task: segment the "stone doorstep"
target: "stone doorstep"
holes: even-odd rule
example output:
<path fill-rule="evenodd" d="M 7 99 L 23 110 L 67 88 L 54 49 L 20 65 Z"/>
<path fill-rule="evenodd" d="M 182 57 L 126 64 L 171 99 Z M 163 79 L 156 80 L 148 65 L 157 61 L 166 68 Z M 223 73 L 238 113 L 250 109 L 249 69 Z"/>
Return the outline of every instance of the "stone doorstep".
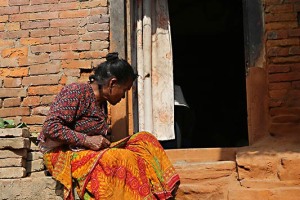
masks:
<path fill-rule="evenodd" d="M 237 180 L 236 167 L 235 162 L 233 161 L 216 161 L 218 162 L 213 162 L 181 163 L 175 163 L 174 166 L 180 177 L 182 183 L 189 183 L 198 182 L 206 180 L 214 180 L 224 178 L 233 177 L 232 180 Z"/>
<path fill-rule="evenodd" d="M 246 179 L 248 180 L 242 180 L 240 181 L 240 185 L 245 188 L 260 189 L 271 189 L 278 188 L 295 187 L 299 187 L 300 189 L 300 180 L 281 181 L 277 180 L 252 180 Z"/>
<path fill-rule="evenodd" d="M 30 133 L 28 128 L 0 128 L 0 137 L 21 137 L 28 138 L 30 137 Z"/>
<path fill-rule="evenodd" d="M 241 187 L 239 188 L 229 189 L 228 194 L 228 198 L 225 200 L 299 200 L 300 194 L 300 189 L 299 185 L 294 187 L 274 188 L 265 189 L 265 188 L 261 189 L 255 188 L 256 189 L 250 188 Z"/>
<path fill-rule="evenodd" d="M 17 137 L 13 138 L 0 138 L 0 150 L 5 149 L 21 149 L 25 148 L 26 149 L 30 149 L 30 142 L 29 138 Z"/>
<path fill-rule="evenodd" d="M 0 199 L 15 200 L 38 200 L 42 199 L 53 200 L 62 200 L 62 189 L 61 185 L 49 176 L 38 176 L 36 177 L 29 177 L 18 179 L 0 179 Z"/>
<path fill-rule="evenodd" d="M 218 161 L 235 161 L 236 151 L 237 153 L 238 148 L 190 148 L 188 149 L 168 149 L 167 148 L 166 153 L 172 163 L 181 162 L 199 162 Z"/>

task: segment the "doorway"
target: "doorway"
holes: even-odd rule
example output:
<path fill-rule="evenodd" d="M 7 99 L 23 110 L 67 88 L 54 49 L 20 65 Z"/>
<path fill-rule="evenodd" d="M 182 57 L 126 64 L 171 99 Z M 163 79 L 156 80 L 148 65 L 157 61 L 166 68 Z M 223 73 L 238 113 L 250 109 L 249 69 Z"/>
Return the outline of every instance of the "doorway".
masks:
<path fill-rule="evenodd" d="M 244 47 L 243 14 L 242 0 L 206 0 L 201 1 L 195 0 L 168 0 L 172 39 L 174 70 L 174 84 L 180 86 L 185 99 L 189 107 L 175 107 L 175 120 L 179 127 L 181 138 L 181 148 L 187 148 L 224 147 L 238 147 L 248 145 L 247 105 L 246 104 L 246 83 Z"/>

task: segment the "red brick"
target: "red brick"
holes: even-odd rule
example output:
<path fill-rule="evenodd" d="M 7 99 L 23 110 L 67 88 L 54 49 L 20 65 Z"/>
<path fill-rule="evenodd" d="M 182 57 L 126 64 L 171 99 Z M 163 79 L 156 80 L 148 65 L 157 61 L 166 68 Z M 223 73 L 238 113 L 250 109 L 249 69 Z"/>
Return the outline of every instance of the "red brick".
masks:
<path fill-rule="evenodd" d="M 55 4 L 51 6 L 50 11 L 60 11 L 71 10 L 75 10 L 80 8 L 80 3 L 78 2 L 66 2 L 68 3 L 63 3 Z"/>
<path fill-rule="evenodd" d="M 57 95 L 52 95 L 50 96 L 42 96 L 41 99 L 41 105 L 47 105 L 51 104 L 54 100 L 56 96 Z"/>
<path fill-rule="evenodd" d="M 0 7 L 4 7 L 9 5 L 8 2 L 8 0 L 1 0 L 0 3 Z"/>
<path fill-rule="evenodd" d="M 60 33 L 59 31 L 60 35 L 78 35 L 78 29 L 75 27 L 69 27 L 67 28 L 60 28 Z"/>
<path fill-rule="evenodd" d="M 266 47 L 287 46 L 295 45 L 296 47 L 299 43 L 299 38 L 291 38 L 289 39 L 290 38 L 286 39 L 272 40 L 268 40 L 266 44 Z"/>
<path fill-rule="evenodd" d="M 300 80 L 300 72 L 291 72 L 287 73 L 273 74 L 271 74 L 269 76 L 269 80 L 270 84 L 272 82 L 276 82 L 291 81 Z"/>
<path fill-rule="evenodd" d="M 43 37 L 41 38 L 21 38 L 20 40 L 20 44 L 23 45 L 31 45 L 29 46 L 33 45 L 44 44 L 49 43 L 49 37 Z"/>
<path fill-rule="evenodd" d="M 27 96 L 26 89 L 24 88 L 0 88 L 0 96 L 1 98 L 5 97 L 3 98 L 10 97 L 23 97 Z"/>
<path fill-rule="evenodd" d="M 289 48 L 287 47 L 270 47 L 272 48 L 268 48 L 267 53 L 268 56 L 288 56 L 289 54 Z"/>
<path fill-rule="evenodd" d="M 90 1 L 82 2 L 81 7 L 82 8 L 86 8 L 101 7 L 105 7 L 109 4 L 107 4 L 107 0 L 99 0 L 97 1 Z"/>
<path fill-rule="evenodd" d="M 5 118 L 3 117 L 19 116 L 30 115 L 30 111 L 28 107 L 16 107 L 14 108 L 0 108 L 0 117 Z"/>
<path fill-rule="evenodd" d="M 29 21 L 30 17 L 29 14 L 25 13 L 27 14 L 15 14 L 10 16 L 10 21 L 13 22 L 17 22 L 21 21 L 19 22 L 25 21 Z"/>
<path fill-rule="evenodd" d="M 15 31 L 20 30 L 20 22 L 14 22 L 10 23 L 6 23 L 6 31 Z"/>
<path fill-rule="evenodd" d="M 39 124 L 38 126 L 36 125 L 37 126 L 32 125 L 28 125 L 29 131 L 32 133 L 37 133 L 41 132 L 42 128 Z"/>
<path fill-rule="evenodd" d="M 265 5 L 268 5 L 266 6 L 271 5 L 282 4 L 282 0 L 266 0 L 264 1 Z"/>
<path fill-rule="evenodd" d="M 18 96 L 17 98 L 7 98 L 3 100 L 3 106 L 4 108 L 11 107 L 16 107 L 21 105 L 21 100 Z"/>
<path fill-rule="evenodd" d="M 94 7 L 96 8 L 92 8 L 90 12 L 91 17 L 92 16 L 95 15 L 99 15 L 108 14 L 108 8 L 106 7 Z"/>
<path fill-rule="evenodd" d="M 47 115 L 49 111 L 49 107 L 43 106 L 39 106 L 41 107 L 36 107 L 32 109 L 32 114 L 35 115 L 42 115 L 46 116 Z"/>
<path fill-rule="evenodd" d="M 300 127 L 299 123 L 293 123 L 295 124 L 289 123 L 271 123 L 269 129 L 272 134 L 272 135 L 280 137 L 281 136 L 289 137 L 289 135 L 300 132 Z M 288 195 L 286 194 L 281 197 L 275 198 L 276 199 L 284 199 L 284 197 L 282 197 Z M 291 198 L 295 200 L 298 198 Z M 297 196 L 299 195 L 298 193 Z"/>
<path fill-rule="evenodd" d="M 51 19 L 55 19 L 59 18 L 58 12 L 44 12 L 46 13 L 40 12 L 42 13 L 33 13 L 29 14 L 29 19 L 32 20 L 40 20 Z"/>
<path fill-rule="evenodd" d="M 296 89 L 300 89 L 300 81 L 296 81 L 292 82 L 292 87 Z"/>
<path fill-rule="evenodd" d="M 26 37 L 29 37 L 29 31 L 27 30 L 18 30 L 20 31 L 15 31 L 5 32 L 4 39 L 18 39 Z"/>
<path fill-rule="evenodd" d="M 269 90 L 288 90 L 292 88 L 291 83 L 289 82 L 281 82 L 277 83 L 270 83 L 269 86 Z"/>
<path fill-rule="evenodd" d="M 4 15 L 6 16 L 0 16 L 0 22 L 8 22 L 8 15 Z M 0 3 L 1 3 L 1 2 L 0 1 Z"/>
<path fill-rule="evenodd" d="M 282 115 L 278 116 L 275 116 L 271 118 L 271 123 L 294 123 L 300 120 L 299 116 L 297 115 Z"/>
<path fill-rule="evenodd" d="M 274 108 L 270 109 L 270 115 L 272 116 L 285 115 L 294 114 L 300 116 L 300 108 Z"/>
<path fill-rule="evenodd" d="M 273 30 L 288 29 L 298 28 L 298 23 L 296 22 L 271 22 L 273 23 L 269 23 L 265 24 L 265 29 L 266 31 Z"/>
<path fill-rule="evenodd" d="M 289 21 L 296 21 L 297 19 L 297 13 L 267 13 L 265 16 L 265 21 L 266 23 L 271 22 Z"/>
<path fill-rule="evenodd" d="M 45 116 L 31 115 L 33 116 L 27 117 L 22 117 L 22 121 L 27 124 L 31 125 L 35 124 L 42 125 L 44 122 L 46 118 Z"/>
<path fill-rule="evenodd" d="M 20 13 L 36 13 L 41 12 L 48 11 L 50 10 L 50 6 L 46 4 L 41 4 L 39 5 L 34 5 L 24 6 L 20 6 Z"/>
<path fill-rule="evenodd" d="M 103 59 L 94 59 L 92 62 L 92 64 L 93 68 L 102 63 L 105 61 L 105 58 L 101 58 Z"/>
<path fill-rule="evenodd" d="M 5 15 L 11 15 L 19 13 L 19 6 L 10 6 L 8 7 L 0 7 L 0 16 Z"/>
<path fill-rule="evenodd" d="M 22 104 L 23 107 L 30 106 L 35 106 L 40 105 L 40 99 L 42 99 L 38 96 L 29 96 L 25 98 L 24 97 Z"/>
<path fill-rule="evenodd" d="M 20 66 L 18 60 L 18 58 L 1 58 L 0 67 L 16 67 Z M 3 75 L 3 70 L 0 69 L 0 77 L 1 75 L 2 73 Z"/>
<path fill-rule="evenodd" d="M 31 3 L 32 5 L 37 4 L 57 4 L 59 1 L 60 0 L 31 0 Z M 50 6 L 52 5 L 48 5 Z"/>
<path fill-rule="evenodd" d="M 89 81 L 89 77 L 91 73 L 88 73 L 82 72 L 80 78 L 79 77 L 78 82 L 82 82 L 87 83 L 85 82 Z"/>
<path fill-rule="evenodd" d="M 93 24 L 94 23 L 98 23 L 100 24 L 105 23 L 109 23 L 109 15 L 95 15 L 88 18 L 89 23 Z"/>
<path fill-rule="evenodd" d="M 4 78 L 4 84 L 3 84 L 5 88 L 12 88 L 21 87 L 22 81 L 22 79 L 20 78 Z"/>
<path fill-rule="evenodd" d="M 287 89 L 282 89 L 280 90 L 269 90 L 269 94 L 270 98 L 278 99 L 282 99 L 287 95 L 288 91 Z"/>
<path fill-rule="evenodd" d="M 284 101 L 285 100 L 279 99 L 269 99 L 269 107 L 271 108 L 275 108 L 281 106 L 282 106 L 282 105 Z"/>
<path fill-rule="evenodd" d="M 9 0 L 9 4 L 10 6 L 21 5 L 19 6 L 24 5 L 29 5 L 30 1 L 31 0 Z"/>
<path fill-rule="evenodd" d="M 0 45 L 2 49 L 6 48 L 10 48 L 14 47 L 14 41 L 12 40 L 6 40 L 0 39 Z"/>
<path fill-rule="evenodd" d="M 296 4 L 294 4 L 294 10 L 295 12 L 299 12 L 300 10 L 300 4 L 298 3 Z M 297 1 L 299 0 L 295 0 Z"/>
<path fill-rule="evenodd" d="M 39 75 L 41 76 L 36 76 L 24 77 L 22 83 L 25 86 L 45 85 L 54 85 L 59 83 L 60 77 L 62 75 Z"/>
<path fill-rule="evenodd" d="M 80 77 L 80 69 L 64 69 L 64 74 L 68 76 L 73 76 Z"/>
<path fill-rule="evenodd" d="M 91 61 L 89 60 L 67 60 L 65 61 L 66 60 L 62 61 L 61 67 L 64 69 L 64 68 L 75 69 L 79 68 L 80 69 L 90 69 L 92 68 L 91 63 Z"/>
<path fill-rule="evenodd" d="M 80 20 L 78 19 L 53 19 L 52 21 L 51 19 L 50 26 L 50 27 L 54 28 L 61 27 L 75 27 L 77 28 L 80 22 Z"/>
<path fill-rule="evenodd" d="M 28 68 L 23 67 L 21 68 L 4 68 L 0 69 L 0 76 L 13 77 L 23 77 L 28 75 Z"/>
<path fill-rule="evenodd" d="M 266 6 L 265 11 L 267 13 L 292 13 L 294 10 L 293 4 L 281 4 L 277 5 L 274 5 Z"/>
<path fill-rule="evenodd" d="M 66 44 L 62 44 L 60 45 L 61 49 L 61 51 L 81 51 L 90 50 L 91 46 L 90 42 L 79 42 L 81 43 Z"/>
<path fill-rule="evenodd" d="M 0 23 L 0 32 L 6 31 L 5 30 L 5 23 Z"/>
<path fill-rule="evenodd" d="M 83 9 L 85 10 L 74 10 L 64 11 L 60 12 L 59 18 L 63 19 L 66 18 L 85 18 L 89 16 L 89 10 L 87 9 Z"/>
<path fill-rule="evenodd" d="M 22 57 L 29 55 L 28 54 L 28 49 L 27 47 L 24 47 L 20 48 L 11 48 L 2 50 L 1 55 L 4 58 Z"/>
<path fill-rule="evenodd" d="M 55 28 L 49 28 L 47 29 L 31 30 L 31 37 L 36 37 L 36 38 L 48 36 L 58 36 L 59 34 L 59 29 Z"/>
<path fill-rule="evenodd" d="M 32 46 L 31 48 L 31 52 L 34 53 L 41 53 L 41 52 L 43 53 L 48 52 L 46 53 L 52 52 L 56 52 L 60 50 L 60 48 L 58 44 L 54 45 L 48 44 L 43 44 L 45 45 L 40 45 Z"/>
<path fill-rule="evenodd" d="M 300 61 L 300 56 L 291 56 L 287 57 L 273 57 L 269 60 L 273 63 L 275 64 L 279 64 L 294 63 L 299 63 Z"/>
<path fill-rule="evenodd" d="M 65 85 L 66 85 L 67 81 L 67 77 L 68 76 L 64 75 L 61 77 L 60 84 Z"/>
<path fill-rule="evenodd" d="M 291 65 L 269 65 L 269 73 L 274 73 L 283 72 L 287 72 L 291 71 L 290 66 Z"/>
<path fill-rule="evenodd" d="M 66 76 L 66 78 L 64 82 L 65 86 L 67 84 L 69 84 L 73 83 L 78 82 L 78 77 Z"/>
<path fill-rule="evenodd" d="M 298 28 L 294 29 L 288 30 L 288 35 L 293 37 L 297 37 L 300 36 L 300 29 Z"/>
<path fill-rule="evenodd" d="M 49 54 L 45 53 L 42 54 L 29 56 L 28 57 L 28 63 L 27 63 L 28 65 L 41 64 L 48 63 L 50 59 L 49 58 Z"/>
<path fill-rule="evenodd" d="M 106 51 L 104 51 L 107 55 L 108 50 L 107 50 L 109 47 L 109 42 L 107 41 L 93 41 L 91 44 L 91 50 L 102 50 L 106 49 Z"/>
<path fill-rule="evenodd" d="M 55 95 L 61 90 L 63 86 L 61 85 L 56 85 L 54 86 L 32 86 L 28 87 L 28 95 L 34 95 L 32 96 L 39 95 L 51 95 L 55 94 Z"/>
<path fill-rule="evenodd" d="M 59 51 L 61 52 L 55 52 L 51 53 L 50 58 L 52 60 L 66 60 L 79 59 L 79 53 L 75 52 L 67 51 L 69 52 L 63 52 Z"/>
<path fill-rule="evenodd" d="M 299 55 L 300 53 L 300 47 L 298 46 L 292 46 L 291 48 L 290 46 L 289 53 L 291 55 Z"/>
<path fill-rule="evenodd" d="M 68 43 L 73 43 L 78 42 L 79 38 L 76 34 L 76 36 L 74 35 L 70 36 L 66 36 L 52 37 L 51 40 L 52 44 L 54 44 L 61 43 L 59 44 Z"/>
<path fill-rule="evenodd" d="M 58 73 L 60 70 L 60 62 L 58 61 L 52 61 L 54 62 L 43 64 L 35 65 L 31 65 L 29 71 L 30 71 L 30 75 L 48 74 Z"/>
<path fill-rule="evenodd" d="M 87 25 L 87 29 L 89 32 L 98 31 L 109 31 L 109 23 L 104 23 L 100 24 L 89 24 Z"/>
<path fill-rule="evenodd" d="M 86 34 L 82 36 L 82 40 L 85 41 L 101 40 L 108 40 L 109 38 L 109 34 L 108 32 L 98 31 L 94 31 L 96 32 L 86 33 Z"/>
<path fill-rule="evenodd" d="M 81 58 L 79 59 L 91 59 L 95 58 L 94 59 L 98 58 L 102 56 L 102 53 L 98 51 L 87 51 L 89 52 L 84 52 L 80 53 L 79 57 Z"/>
<path fill-rule="evenodd" d="M 32 21 L 28 22 L 30 21 L 21 22 L 21 28 L 26 30 L 27 29 L 33 29 L 48 28 L 50 27 L 50 22 L 47 20 L 43 20 L 45 21 Z"/>

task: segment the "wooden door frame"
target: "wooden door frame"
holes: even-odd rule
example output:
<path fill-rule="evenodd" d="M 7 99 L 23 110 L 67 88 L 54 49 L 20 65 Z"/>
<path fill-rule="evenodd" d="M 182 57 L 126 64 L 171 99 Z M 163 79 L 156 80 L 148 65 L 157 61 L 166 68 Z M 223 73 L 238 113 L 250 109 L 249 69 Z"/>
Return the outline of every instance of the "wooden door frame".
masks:
<path fill-rule="evenodd" d="M 129 15 L 126 12 L 126 0 L 112 0 L 109 2 L 110 24 L 110 47 L 109 51 L 112 52 L 116 51 L 119 52 L 119 56 L 129 61 L 130 55 L 128 55 L 129 50 L 128 49 L 128 44 L 129 42 L 127 36 L 127 30 L 128 30 L 127 26 L 128 20 L 124 17 Z M 116 141 L 127 136 L 128 134 L 133 132 L 132 129 L 132 94 L 130 90 L 125 98 L 121 102 L 114 106 L 110 106 L 110 111 L 112 130 L 112 140 Z"/>
<path fill-rule="evenodd" d="M 245 49 L 245 64 L 246 82 L 247 102 L 248 124 L 248 136 L 250 145 L 257 141 L 268 134 L 268 108 L 267 81 L 265 67 L 263 60 L 265 52 L 264 51 L 264 42 L 263 9 L 261 0 L 243 0 L 244 34 L 245 39 L 244 43 Z M 120 55 L 131 62 L 135 51 L 135 43 L 132 39 L 131 30 L 134 30 L 131 23 L 132 21 L 132 13 L 133 6 L 131 0 L 115 0 L 110 2 L 110 51 L 118 51 Z M 134 121 L 132 98 L 132 92 L 130 91 L 125 99 L 115 106 L 111 107 L 111 116 L 112 129 L 115 139 L 119 139 L 134 132 Z"/>

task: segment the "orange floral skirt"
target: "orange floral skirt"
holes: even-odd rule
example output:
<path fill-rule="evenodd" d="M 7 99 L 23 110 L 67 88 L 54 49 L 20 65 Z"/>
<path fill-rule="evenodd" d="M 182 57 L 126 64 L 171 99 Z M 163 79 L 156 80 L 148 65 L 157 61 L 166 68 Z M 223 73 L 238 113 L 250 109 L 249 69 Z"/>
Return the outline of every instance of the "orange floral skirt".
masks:
<path fill-rule="evenodd" d="M 111 147 L 100 151 L 85 150 L 79 151 L 75 151 L 58 149 L 44 154 L 44 162 L 47 169 L 51 173 L 52 177 L 64 185 L 64 200 L 73 200 L 74 196 L 72 187 L 76 187 L 76 191 L 81 199 L 92 200 L 140 200 L 157 199 L 164 200 L 172 197 L 172 191 L 180 184 L 180 179 L 161 145 L 153 135 L 147 132 L 140 132 L 112 144 Z"/>

